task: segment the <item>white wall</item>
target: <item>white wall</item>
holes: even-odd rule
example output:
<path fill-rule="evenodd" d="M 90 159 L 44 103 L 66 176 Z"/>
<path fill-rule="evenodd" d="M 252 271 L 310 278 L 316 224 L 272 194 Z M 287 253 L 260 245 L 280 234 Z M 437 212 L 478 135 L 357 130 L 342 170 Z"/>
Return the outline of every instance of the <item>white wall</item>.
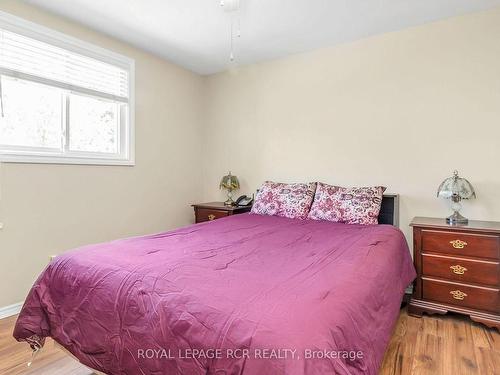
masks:
<path fill-rule="evenodd" d="M 2 164 L 0 168 L 1 193 L 0 204 L 0 220 L 6 225 L 0 232 L 0 307 L 22 301 L 37 276 L 48 262 L 49 256 L 77 246 L 129 236 L 166 230 L 192 222 L 192 208 L 188 205 L 201 198 L 200 153 L 194 151 L 199 149 L 201 144 L 201 109 L 203 82 L 201 77 L 151 55 L 17 1 L 2 0 L 0 10 L 7 12 L 133 58 L 136 62 L 136 167 L 65 165 L 21 164 Z"/>
<path fill-rule="evenodd" d="M 500 221 L 500 8 L 369 38 L 356 42 L 237 69 L 207 77 L 204 171 L 204 199 L 222 199 L 224 195 L 217 188 L 220 177 L 230 169 L 243 183 L 240 193 L 251 193 L 266 179 L 278 181 L 319 181 L 347 186 L 385 184 L 390 192 L 401 193 L 401 225 L 410 239 L 408 223 L 415 215 L 445 217 L 449 214 L 448 202 L 436 199 L 438 184 L 456 168 L 472 182 L 477 192 L 478 200 L 464 203 L 464 214 L 475 219 Z"/>
<path fill-rule="evenodd" d="M 449 214 L 448 204 L 435 198 L 437 185 L 456 168 L 475 185 L 479 199 L 465 203 L 464 214 L 475 219 L 500 220 L 500 9 L 460 17 L 270 62 L 258 64 L 203 78 L 129 46 L 15 0 L 2 0 L 0 9 L 136 59 L 136 167 L 124 167 L 23 164 L 3 164 L 0 168 L 1 191 L 0 218 L 6 226 L 0 233 L 0 307 L 21 301 L 51 255 L 79 245 L 169 229 L 192 222 L 192 211 L 189 204 L 202 199 L 224 199 L 217 187 L 221 176 L 229 170 L 238 175 L 242 184 L 241 193 L 249 194 L 266 179 L 281 181 L 320 181 L 344 185 L 386 184 L 388 191 L 401 194 L 401 226 L 409 236 L 408 223 L 414 215 L 443 216 Z"/>

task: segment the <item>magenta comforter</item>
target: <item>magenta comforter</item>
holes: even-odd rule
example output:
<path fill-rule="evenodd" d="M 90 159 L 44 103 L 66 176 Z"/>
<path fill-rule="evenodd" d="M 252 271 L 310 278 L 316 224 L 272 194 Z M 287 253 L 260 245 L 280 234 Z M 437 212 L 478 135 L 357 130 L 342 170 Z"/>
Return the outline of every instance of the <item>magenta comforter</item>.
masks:
<path fill-rule="evenodd" d="M 388 225 L 364 226 L 243 214 L 164 233 L 83 247 L 56 258 L 41 275 L 30 292 L 16 324 L 14 335 L 18 340 L 38 341 L 50 335 L 88 366 L 109 374 L 360 374 L 376 374 L 397 317 L 404 288 L 416 277 L 405 239 L 399 230 Z"/>

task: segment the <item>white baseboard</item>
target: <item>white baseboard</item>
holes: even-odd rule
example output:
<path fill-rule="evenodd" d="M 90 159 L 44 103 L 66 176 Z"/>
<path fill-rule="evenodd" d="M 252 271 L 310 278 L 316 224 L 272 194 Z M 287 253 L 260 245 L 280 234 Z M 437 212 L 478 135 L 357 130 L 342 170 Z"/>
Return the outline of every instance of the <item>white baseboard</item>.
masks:
<path fill-rule="evenodd" d="M 0 307 L 0 319 L 6 318 L 15 315 L 19 313 L 22 307 L 23 303 L 24 302 L 20 302 L 18 303 L 3 307 Z"/>

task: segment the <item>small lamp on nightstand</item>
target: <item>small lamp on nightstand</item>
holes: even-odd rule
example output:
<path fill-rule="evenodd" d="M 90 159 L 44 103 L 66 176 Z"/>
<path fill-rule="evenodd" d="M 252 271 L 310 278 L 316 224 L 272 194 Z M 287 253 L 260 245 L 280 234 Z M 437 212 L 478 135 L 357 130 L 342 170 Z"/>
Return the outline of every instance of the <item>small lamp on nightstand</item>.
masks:
<path fill-rule="evenodd" d="M 223 189 L 227 190 L 228 199 L 223 203 L 227 206 L 233 206 L 234 202 L 232 198 L 232 191 L 240 188 L 240 185 L 237 176 L 232 176 L 230 171 L 227 175 L 223 176 L 220 183 L 220 189 Z"/>
<path fill-rule="evenodd" d="M 452 203 L 451 207 L 454 213 L 445 219 L 448 224 L 468 224 L 468 219 L 462 216 L 459 212 L 461 208 L 460 200 L 465 199 L 477 198 L 473 187 L 467 179 L 458 176 L 458 171 L 455 170 L 452 177 L 445 179 L 438 188 L 437 196 L 442 198 L 451 199 Z"/>

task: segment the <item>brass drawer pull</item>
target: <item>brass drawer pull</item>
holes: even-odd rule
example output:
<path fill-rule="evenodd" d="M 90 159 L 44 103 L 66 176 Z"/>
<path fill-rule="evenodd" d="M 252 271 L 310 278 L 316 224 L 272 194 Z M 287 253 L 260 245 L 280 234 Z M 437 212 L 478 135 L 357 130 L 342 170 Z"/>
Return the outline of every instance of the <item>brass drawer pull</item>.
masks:
<path fill-rule="evenodd" d="M 467 297 L 467 294 L 459 290 L 453 290 L 455 291 L 450 291 L 450 294 L 452 294 L 453 298 L 457 300 L 464 300 L 465 297 Z"/>
<path fill-rule="evenodd" d="M 468 269 L 460 265 L 453 265 L 455 266 L 450 266 L 450 270 L 451 269 L 453 273 L 460 275 L 463 275 L 467 270 Z"/>
<path fill-rule="evenodd" d="M 208 220 L 211 221 L 215 219 L 217 217 L 215 215 L 211 214 L 208 215 Z"/>
<path fill-rule="evenodd" d="M 457 249 L 463 249 L 466 245 L 467 247 L 467 242 L 456 239 L 458 240 L 454 240 L 450 241 L 450 245 L 451 243 L 453 247 Z"/>

